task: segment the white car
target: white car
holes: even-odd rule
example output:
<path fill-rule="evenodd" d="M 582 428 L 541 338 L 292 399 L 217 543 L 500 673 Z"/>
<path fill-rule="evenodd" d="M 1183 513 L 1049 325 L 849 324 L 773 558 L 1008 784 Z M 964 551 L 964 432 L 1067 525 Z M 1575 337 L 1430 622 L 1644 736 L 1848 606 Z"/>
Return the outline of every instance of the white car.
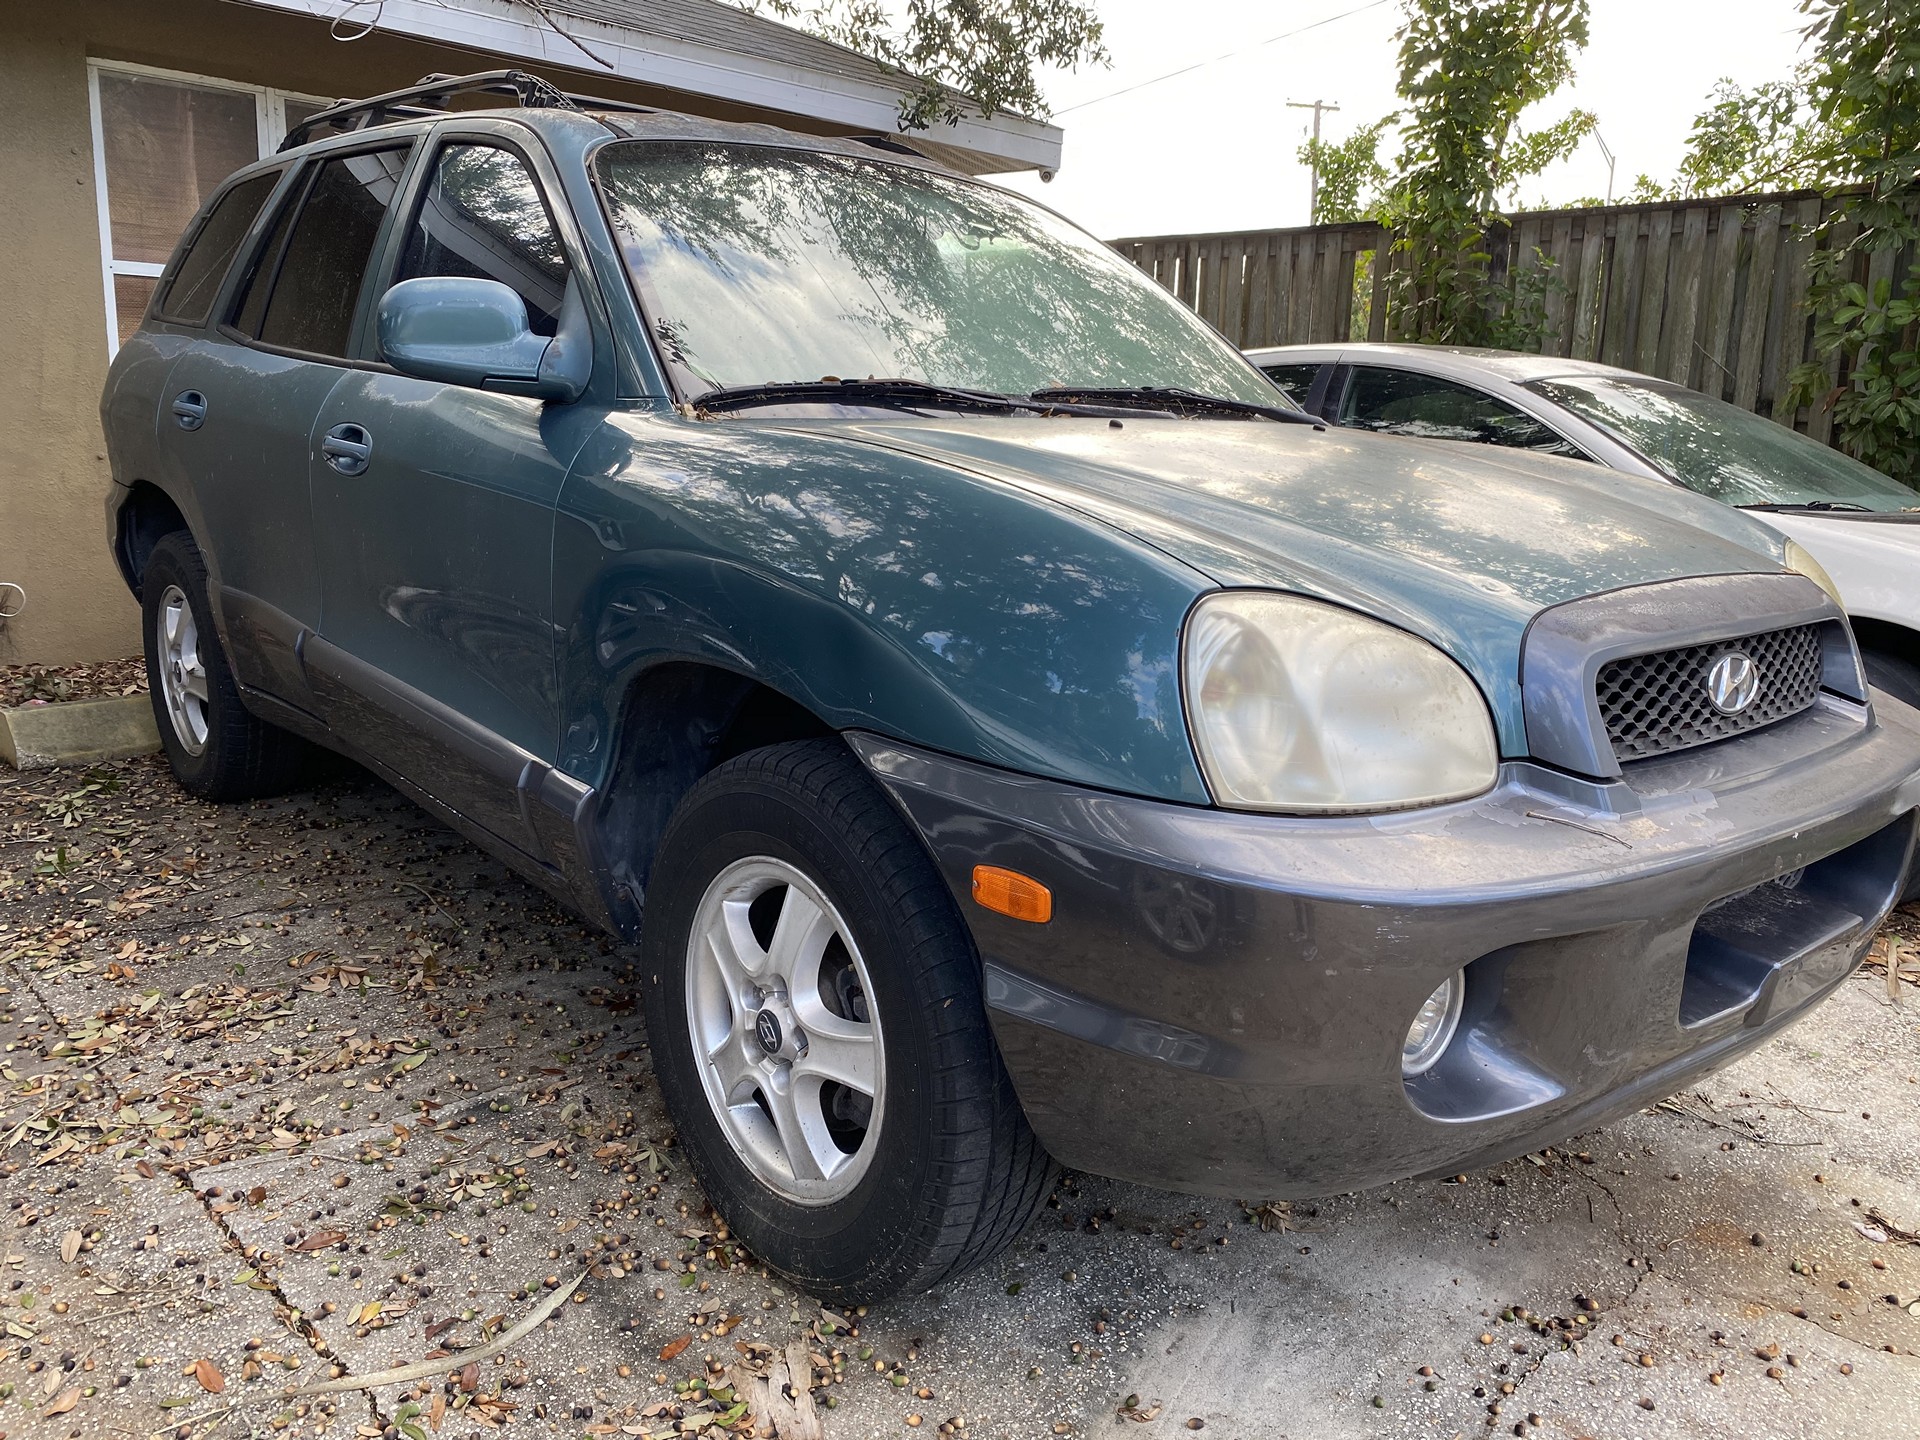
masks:
<path fill-rule="evenodd" d="M 1351 343 L 1248 350 L 1247 354 L 1291 399 L 1333 424 L 1425 438 L 1489 443 L 1589 460 L 1612 469 L 1681 485 L 1761 516 L 1806 550 L 1828 572 L 1853 623 L 1872 684 L 1920 707 L 1920 493 L 1832 449 L 1762 416 L 1677 384 L 1618 368 L 1550 356 L 1435 346 Z"/>

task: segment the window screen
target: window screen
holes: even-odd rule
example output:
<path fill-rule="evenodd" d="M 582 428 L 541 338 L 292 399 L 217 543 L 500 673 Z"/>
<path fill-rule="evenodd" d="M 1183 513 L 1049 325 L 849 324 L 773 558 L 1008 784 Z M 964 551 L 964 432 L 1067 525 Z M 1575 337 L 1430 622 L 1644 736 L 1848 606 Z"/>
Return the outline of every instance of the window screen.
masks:
<path fill-rule="evenodd" d="M 395 281 L 432 276 L 487 278 L 505 283 L 523 298 L 534 333 L 554 335 L 569 273 L 564 251 L 532 174 L 517 154 L 491 146 L 452 143 L 438 153 L 432 178 L 411 228 Z"/>
<path fill-rule="evenodd" d="M 182 257 L 158 310 L 165 318 L 182 323 L 204 324 L 216 293 L 255 217 L 280 179 L 280 171 L 258 175 L 233 187 L 220 198 Z"/>
<path fill-rule="evenodd" d="M 1568 442 L 1540 422 L 1472 387 L 1427 375 L 1368 366 L 1356 367 L 1340 410 L 1340 425 L 1417 437 L 1468 441 L 1572 455 L 1578 454 Z"/>
<path fill-rule="evenodd" d="M 346 352 L 361 284 L 383 219 L 391 204 L 407 157 L 404 148 L 349 155 L 324 162 L 317 173 L 276 261 L 270 245 L 252 279 L 242 313 L 242 329 L 252 314 L 260 314 L 257 336 L 265 344 L 314 354 L 340 356 Z M 263 284 L 267 287 L 263 313 L 256 302 Z"/>
<path fill-rule="evenodd" d="M 1262 366 L 1263 373 L 1285 394 L 1297 404 L 1304 407 L 1319 369 L 1318 364 L 1284 364 Z"/>

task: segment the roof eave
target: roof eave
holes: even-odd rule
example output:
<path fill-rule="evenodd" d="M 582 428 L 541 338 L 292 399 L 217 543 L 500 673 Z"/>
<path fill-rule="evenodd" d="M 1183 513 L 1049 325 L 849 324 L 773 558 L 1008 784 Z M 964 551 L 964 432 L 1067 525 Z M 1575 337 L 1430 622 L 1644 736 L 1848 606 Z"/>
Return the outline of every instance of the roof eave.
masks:
<path fill-rule="evenodd" d="M 625 27 L 570 15 L 565 22 L 569 33 L 610 64 L 607 69 L 589 64 L 580 50 L 531 11 L 506 0 L 387 0 L 369 19 L 378 32 L 505 56 L 546 69 L 620 79 L 831 124 L 852 133 L 897 133 L 902 88 L 645 34 Z M 973 116 L 926 131 L 906 133 L 909 144 L 923 138 L 976 172 L 1058 169 L 1063 135 L 1059 127 L 1014 115 Z M 338 0 L 235 0 L 244 3 L 330 23 L 339 16 Z"/>

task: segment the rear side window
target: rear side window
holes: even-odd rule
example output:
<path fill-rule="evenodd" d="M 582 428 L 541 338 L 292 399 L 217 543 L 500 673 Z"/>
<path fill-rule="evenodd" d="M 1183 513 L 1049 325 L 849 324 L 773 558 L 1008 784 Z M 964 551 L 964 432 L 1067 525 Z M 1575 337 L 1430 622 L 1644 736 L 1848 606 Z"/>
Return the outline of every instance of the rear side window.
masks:
<path fill-rule="evenodd" d="M 172 280 L 153 308 L 160 318 L 189 325 L 204 325 L 218 289 L 256 216 L 280 178 L 280 171 L 258 175 L 232 187 L 219 198 L 178 263 Z"/>
<path fill-rule="evenodd" d="M 403 148 L 354 154 L 325 161 L 315 175 L 295 216 L 291 207 L 280 217 L 256 265 L 238 316 L 239 328 L 271 346 L 326 356 L 345 355 L 359 293 L 380 227 L 393 200 L 408 153 Z"/>
<path fill-rule="evenodd" d="M 518 154 L 497 147 L 474 144 L 448 144 L 436 156 L 433 173 L 411 227 L 395 282 L 422 277 L 465 277 L 497 280 L 515 290 L 526 304 L 530 327 L 537 335 L 554 335 L 569 273 L 564 250 L 533 175 Z"/>

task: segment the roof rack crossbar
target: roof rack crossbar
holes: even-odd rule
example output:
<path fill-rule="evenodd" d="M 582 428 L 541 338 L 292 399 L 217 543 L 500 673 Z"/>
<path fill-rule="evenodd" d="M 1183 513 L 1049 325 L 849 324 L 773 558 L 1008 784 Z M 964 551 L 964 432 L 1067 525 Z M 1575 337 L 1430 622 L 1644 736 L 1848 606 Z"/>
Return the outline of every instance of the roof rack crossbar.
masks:
<path fill-rule="evenodd" d="M 341 102 L 318 112 L 290 128 L 278 149 L 284 151 L 305 143 L 316 132 L 332 129 L 346 134 L 399 119 L 416 118 L 448 112 L 453 97 L 470 94 L 502 95 L 522 108 L 594 109 L 646 113 L 648 108 L 627 102 L 563 91 L 542 78 L 524 70 L 508 69 L 456 76 L 439 73 L 425 76 L 415 85 L 365 99 Z"/>

